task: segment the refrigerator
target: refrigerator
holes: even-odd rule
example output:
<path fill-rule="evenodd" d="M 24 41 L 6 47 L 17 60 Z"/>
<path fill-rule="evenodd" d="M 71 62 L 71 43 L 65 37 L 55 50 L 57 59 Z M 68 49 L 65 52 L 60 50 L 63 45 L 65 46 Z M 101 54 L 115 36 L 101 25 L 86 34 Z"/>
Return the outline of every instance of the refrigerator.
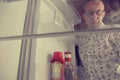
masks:
<path fill-rule="evenodd" d="M 64 52 L 69 51 L 72 53 L 72 62 L 73 66 L 77 67 L 81 67 L 76 71 L 79 76 L 79 80 L 85 80 L 83 79 L 84 73 L 84 67 L 83 62 L 82 62 L 80 57 L 81 57 L 79 42 L 81 42 L 81 40 L 79 40 L 81 34 L 91 33 L 98 34 L 102 34 L 116 32 L 118 35 L 119 29 L 119 24 L 117 24 L 117 28 L 97 29 L 98 30 L 86 29 L 75 30 L 79 28 L 80 27 L 76 25 L 82 22 L 82 18 L 78 11 L 77 11 L 76 7 L 78 4 L 81 5 L 81 3 L 78 3 L 78 0 L 30 0 L 1 0 L 0 4 L 0 11 L 1 9 L 0 18 L 1 27 L 0 32 L 0 80 L 51 80 L 51 59 L 55 51 L 59 51 L 63 53 L 63 59 L 64 57 Z M 120 75 L 120 71 L 119 66 L 116 71 L 117 71 L 117 76 L 119 76 Z M 118 57 L 119 58 L 120 54 L 118 50 Z M 118 64 L 116 65 L 120 65 L 120 63 L 118 59 Z M 101 77 L 97 79 L 100 79 L 104 76 L 101 76 Z M 87 1 L 85 0 L 79 0 L 82 1 Z M 88 57 L 87 60 L 89 61 Z M 116 80 L 119 79 L 118 77 Z M 93 59 L 94 60 L 95 56 Z M 90 64 L 92 63 L 87 63 Z M 115 64 L 110 64 L 113 65 Z"/>

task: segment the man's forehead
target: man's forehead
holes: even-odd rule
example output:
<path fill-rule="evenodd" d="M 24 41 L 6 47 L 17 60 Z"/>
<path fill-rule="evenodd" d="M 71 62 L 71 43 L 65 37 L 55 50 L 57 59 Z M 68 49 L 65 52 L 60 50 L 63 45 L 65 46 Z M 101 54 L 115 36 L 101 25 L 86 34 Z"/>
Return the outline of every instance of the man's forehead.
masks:
<path fill-rule="evenodd" d="M 100 1 L 89 1 L 87 4 L 86 2 L 85 11 L 94 10 L 99 10 L 97 9 L 101 10 L 104 10 L 104 4 Z"/>

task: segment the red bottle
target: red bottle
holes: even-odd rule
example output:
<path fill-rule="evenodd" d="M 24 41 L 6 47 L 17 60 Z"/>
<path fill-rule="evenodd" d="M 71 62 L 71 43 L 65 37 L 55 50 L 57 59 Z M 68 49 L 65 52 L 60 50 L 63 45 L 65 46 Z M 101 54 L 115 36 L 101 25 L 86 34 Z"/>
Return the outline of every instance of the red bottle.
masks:
<path fill-rule="evenodd" d="M 52 80 L 65 80 L 64 75 L 64 66 L 65 62 L 62 56 L 62 52 L 56 51 L 55 53 L 54 51 L 53 57 L 51 61 L 52 65 Z"/>
<path fill-rule="evenodd" d="M 75 78 L 75 74 L 73 68 L 72 62 L 71 61 L 72 59 L 71 52 L 67 51 L 69 52 L 65 52 L 65 71 L 64 69 L 65 80 L 77 80 Z"/>

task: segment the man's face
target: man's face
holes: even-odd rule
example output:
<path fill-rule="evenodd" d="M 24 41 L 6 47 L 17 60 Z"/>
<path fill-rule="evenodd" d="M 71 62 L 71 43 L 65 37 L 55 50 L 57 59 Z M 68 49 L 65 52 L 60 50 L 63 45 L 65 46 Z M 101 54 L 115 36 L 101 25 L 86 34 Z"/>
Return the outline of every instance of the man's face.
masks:
<path fill-rule="evenodd" d="M 95 2 L 91 1 L 87 3 L 85 7 L 85 13 L 83 15 L 85 20 L 88 27 L 93 27 L 94 28 L 100 26 L 102 23 L 102 21 L 105 15 L 104 6 L 104 4 L 100 1 Z"/>

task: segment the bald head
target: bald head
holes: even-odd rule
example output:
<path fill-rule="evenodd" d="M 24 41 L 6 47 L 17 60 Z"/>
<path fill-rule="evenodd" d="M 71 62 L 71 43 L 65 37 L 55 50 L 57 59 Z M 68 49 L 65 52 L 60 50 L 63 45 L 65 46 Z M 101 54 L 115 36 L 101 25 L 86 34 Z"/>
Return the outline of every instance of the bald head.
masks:
<path fill-rule="evenodd" d="M 85 5 L 84 9 L 86 10 L 84 11 L 88 11 L 89 9 L 93 9 L 94 10 L 98 8 L 101 8 L 101 10 L 104 10 L 104 5 L 102 1 L 100 0 L 92 0 L 88 1 Z"/>

